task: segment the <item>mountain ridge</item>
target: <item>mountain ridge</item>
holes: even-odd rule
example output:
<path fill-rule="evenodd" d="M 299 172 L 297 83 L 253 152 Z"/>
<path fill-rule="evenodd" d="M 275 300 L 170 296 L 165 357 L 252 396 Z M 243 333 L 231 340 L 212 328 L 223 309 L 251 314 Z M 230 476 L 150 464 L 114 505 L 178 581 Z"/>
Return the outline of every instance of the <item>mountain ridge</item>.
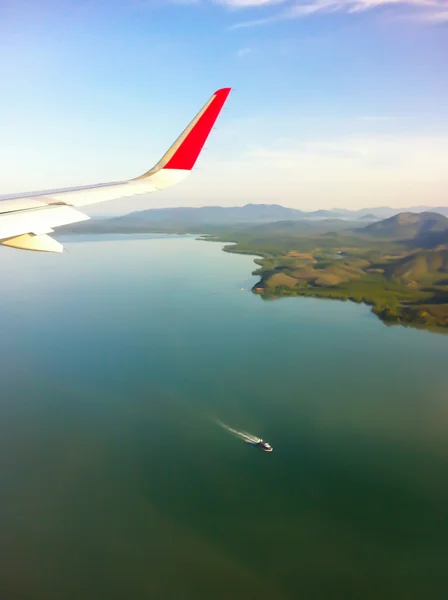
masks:
<path fill-rule="evenodd" d="M 158 221 L 176 218 L 188 223 L 193 219 L 197 222 L 206 222 L 210 224 L 218 223 L 255 222 L 269 222 L 280 220 L 323 219 L 366 220 L 380 220 L 389 218 L 401 213 L 410 212 L 417 214 L 424 212 L 433 212 L 448 217 L 448 207 L 421 207 L 398 209 L 387 207 L 368 208 L 356 210 L 339 209 L 307 211 L 286 207 L 279 204 L 260 204 L 250 203 L 245 205 L 228 207 L 222 206 L 186 207 L 172 207 L 140 210 L 107 219 L 115 223 L 133 220 Z"/>
<path fill-rule="evenodd" d="M 419 213 L 403 212 L 391 217 L 355 230 L 355 232 L 378 238 L 406 240 L 421 238 L 435 234 L 443 234 L 448 231 L 448 218 L 436 212 L 425 212 Z"/>

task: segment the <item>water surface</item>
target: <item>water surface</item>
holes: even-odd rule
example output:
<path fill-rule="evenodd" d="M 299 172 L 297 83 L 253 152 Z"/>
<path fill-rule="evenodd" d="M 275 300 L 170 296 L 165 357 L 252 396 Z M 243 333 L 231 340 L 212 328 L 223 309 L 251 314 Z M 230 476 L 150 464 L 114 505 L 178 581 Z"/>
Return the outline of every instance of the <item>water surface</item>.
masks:
<path fill-rule="evenodd" d="M 67 253 L 52 255 L 1 249 L 0 424 L 1 495 L 0 514 L 0 597 L 10 600 L 110 600 L 128 598 L 192 599 L 231 598 L 335 600 L 364 599 L 446 600 L 448 562 L 448 503 L 448 337 L 413 329 L 384 326 L 365 306 L 299 297 L 270 302 L 240 290 L 255 283 L 253 258 L 221 252 L 222 245 L 178 236 L 103 236 L 96 238 L 66 238 Z M 272 454 L 260 453 L 216 424 L 216 419 L 266 439 L 275 447 Z"/>

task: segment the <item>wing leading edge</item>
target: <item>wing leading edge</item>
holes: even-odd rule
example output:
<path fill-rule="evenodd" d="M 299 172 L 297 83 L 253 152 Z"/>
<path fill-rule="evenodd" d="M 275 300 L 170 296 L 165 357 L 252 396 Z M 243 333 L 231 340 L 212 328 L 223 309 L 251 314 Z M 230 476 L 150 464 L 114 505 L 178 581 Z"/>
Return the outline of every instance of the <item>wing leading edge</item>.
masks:
<path fill-rule="evenodd" d="M 129 180 L 47 192 L 34 193 L 0 201 L 0 244 L 17 248 L 37 251 L 60 252 L 64 249 L 60 243 L 48 236 L 56 227 L 86 220 L 90 218 L 75 207 L 144 194 L 165 189 L 180 182 L 187 177 L 193 168 L 232 88 L 221 88 L 211 97 L 156 165 L 142 175 Z"/>

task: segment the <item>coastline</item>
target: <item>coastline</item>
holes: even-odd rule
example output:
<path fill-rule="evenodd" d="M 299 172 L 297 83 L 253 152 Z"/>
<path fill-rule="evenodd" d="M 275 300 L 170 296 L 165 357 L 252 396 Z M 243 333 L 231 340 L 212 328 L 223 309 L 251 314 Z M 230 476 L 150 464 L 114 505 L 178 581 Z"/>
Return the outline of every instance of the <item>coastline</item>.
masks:
<path fill-rule="evenodd" d="M 393 288 L 396 298 L 392 296 L 385 302 L 383 297 L 378 298 L 375 293 L 364 289 L 366 283 L 363 279 L 346 282 L 342 285 L 308 285 L 309 281 L 303 285 L 269 285 L 274 272 L 283 273 L 282 264 L 287 255 L 279 253 L 271 254 L 259 247 L 250 249 L 251 241 L 244 243 L 238 239 L 238 235 L 227 231 L 210 233 L 173 230 L 169 231 L 162 231 L 152 228 L 152 230 L 140 231 L 101 231 L 84 234 L 75 232 L 65 233 L 63 237 L 77 238 L 88 234 L 89 238 L 106 235 L 119 235 L 123 240 L 128 236 L 136 235 L 142 238 L 146 235 L 158 237 L 185 236 L 192 237 L 197 241 L 223 243 L 222 251 L 233 254 L 240 254 L 253 257 L 256 268 L 251 274 L 260 278 L 251 289 L 252 293 L 260 296 L 263 300 L 270 301 L 287 297 L 303 297 L 332 300 L 347 301 L 371 307 L 370 311 L 383 323 L 388 326 L 398 325 L 416 328 L 444 334 L 448 334 L 448 305 L 441 303 L 431 303 L 428 293 L 428 303 L 424 302 L 424 294 L 416 295 L 414 300 L 407 287 L 394 284 L 389 286 L 381 276 L 372 275 L 367 283 L 376 283 L 376 290 L 381 292 L 383 288 Z M 403 300 L 397 301 L 396 297 Z"/>
<path fill-rule="evenodd" d="M 248 250 L 239 250 L 237 241 L 223 247 L 224 252 L 254 256 L 254 262 L 260 267 L 251 274 L 260 276 L 260 280 L 254 285 L 251 291 L 266 300 L 274 300 L 286 297 L 304 297 L 331 300 L 347 301 L 359 304 L 363 304 L 387 326 L 399 325 L 407 327 L 413 327 L 437 333 L 448 334 L 448 314 L 438 315 L 435 308 L 442 305 L 436 304 L 432 305 L 428 304 L 416 305 L 408 304 L 401 306 L 383 306 L 373 298 L 362 298 L 348 295 L 342 291 L 338 292 L 338 287 L 306 288 L 290 288 L 286 286 L 281 286 L 271 291 L 266 285 L 266 279 L 263 269 L 262 261 L 266 259 L 267 255 L 253 253 Z M 206 241 L 221 241 L 216 239 Z"/>

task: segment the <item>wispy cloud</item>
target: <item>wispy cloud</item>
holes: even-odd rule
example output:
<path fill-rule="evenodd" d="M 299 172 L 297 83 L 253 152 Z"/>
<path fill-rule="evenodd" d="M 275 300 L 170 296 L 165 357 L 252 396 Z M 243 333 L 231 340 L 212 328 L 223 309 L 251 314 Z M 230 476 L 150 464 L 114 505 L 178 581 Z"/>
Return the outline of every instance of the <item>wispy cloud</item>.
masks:
<path fill-rule="evenodd" d="M 282 20 L 289 20 L 303 18 L 318 13 L 328 14 L 333 13 L 342 13 L 351 14 L 375 10 L 381 8 L 397 8 L 406 9 L 406 18 L 429 22 L 448 22 L 448 13 L 447 0 L 213 0 L 230 8 L 261 8 L 280 4 L 284 5 L 281 10 L 268 16 L 257 19 L 239 22 L 231 27 L 233 29 L 258 26 Z"/>
<path fill-rule="evenodd" d="M 147 4 L 163 6 L 167 3 L 183 5 L 197 5 L 212 4 L 219 5 L 233 11 L 257 10 L 262 14 L 266 9 L 278 7 L 278 11 L 265 16 L 236 23 L 229 28 L 233 29 L 258 26 L 279 21 L 303 18 L 318 13 L 326 14 L 337 13 L 354 14 L 382 8 L 391 8 L 400 9 L 400 18 L 431 23 L 439 23 L 448 22 L 448 0 L 133 0 Z"/>

